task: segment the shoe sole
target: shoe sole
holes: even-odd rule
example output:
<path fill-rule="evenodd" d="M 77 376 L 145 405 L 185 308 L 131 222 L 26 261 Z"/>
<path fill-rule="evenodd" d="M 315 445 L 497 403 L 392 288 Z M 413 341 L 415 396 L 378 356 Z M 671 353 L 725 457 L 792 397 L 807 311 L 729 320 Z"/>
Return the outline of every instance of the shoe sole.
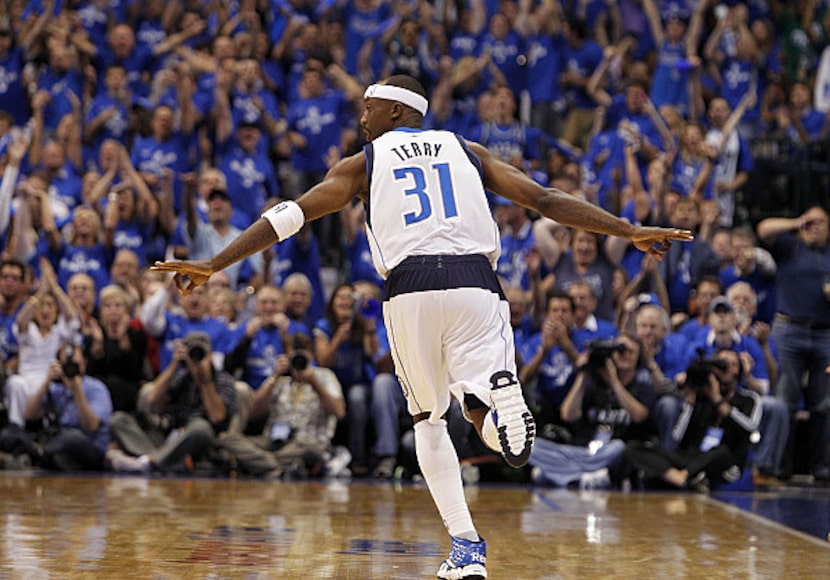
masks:
<path fill-rule="evenodd" d="M 499 371 L 491 376 L 491 402 L 497 417 L 496 424 L 503 457 L 511 467 L 519 468 L 525 465 L 528 461 L 535 437 L 535 422 L 525 402 L 521 386 L 511 373 L 507 371 Z"/>
<path fill-rule="evenodd" d="M 444 580 L 486 580 L 487 576 L 486 569 L 482 566 L 478 564 L 474 564 L 459 568 L 453 568 L 445 570 L 439 570 L 436 577 Z"/>

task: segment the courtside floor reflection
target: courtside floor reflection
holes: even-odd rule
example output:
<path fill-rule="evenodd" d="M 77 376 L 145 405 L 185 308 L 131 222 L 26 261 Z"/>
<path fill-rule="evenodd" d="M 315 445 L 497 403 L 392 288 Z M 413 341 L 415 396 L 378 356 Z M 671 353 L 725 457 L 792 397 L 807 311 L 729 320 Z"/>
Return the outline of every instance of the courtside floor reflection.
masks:
<path fill-rule="evenodd" d="M 0 578 L 432 578 L 449 548 L 449 541 L 425 487 L 419 485 L 359 482 L 270 482 L 234 479 L 53 476 L 0 472 Z M 521 486 L 480 486 L 465 489 L 480 532 L 488 541 L 488 573 L 494 579 L 603 578 L 699 578 L 704 577 L 823 578 L 830 567 L 830 543 L 747 511 L 736 502 L 690 494 L 583 492 Z M 755 494 L 756 507 L 772 500 L 770 494 Z"/>

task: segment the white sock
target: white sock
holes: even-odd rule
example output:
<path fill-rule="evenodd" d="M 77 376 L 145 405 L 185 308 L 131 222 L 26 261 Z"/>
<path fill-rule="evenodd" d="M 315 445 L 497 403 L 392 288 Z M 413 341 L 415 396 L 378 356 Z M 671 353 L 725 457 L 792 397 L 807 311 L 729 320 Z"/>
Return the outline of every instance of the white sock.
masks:
<path fill-rule="evenodd" d="M 450 535 L 470 541 L 478 541 L 479 537 L 475 529 L 464 494 L 460 467 L 456 451 L 448 434 L 446 421 L 442 420 L 435 425 L 424 419 L 414 425 L 416 451 L 419 466 L 438 510 Z"/>
<path fill-rule="evenodd" d="M 150 471 L 152 464 L 151 459 L 149 455 L 142 455 L 137 458 L 141 465 L 143 471 Z"/>

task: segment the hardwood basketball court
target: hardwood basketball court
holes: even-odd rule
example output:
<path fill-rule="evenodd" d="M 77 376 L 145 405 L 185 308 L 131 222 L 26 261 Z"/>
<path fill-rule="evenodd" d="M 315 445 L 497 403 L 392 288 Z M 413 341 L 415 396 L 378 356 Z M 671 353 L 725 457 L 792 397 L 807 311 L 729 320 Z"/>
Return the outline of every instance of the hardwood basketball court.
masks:
<path fill-rule="evenodd" d="M 292 578 L 315 579 L 432 578 L 449 549 L 449 541 L 424 485 L 369 482 L 271 482 L 235 479 L 51 476 L 0 472 L 0 578 Z M 830 570 L 830 543 L 708 497 L 686 494 L 583 492 L 515 486 L 467 486 L 466 491 L 479 531 L 488 540 L 488 573 L 493 579 L 679 578 L 821 578 Z"/>

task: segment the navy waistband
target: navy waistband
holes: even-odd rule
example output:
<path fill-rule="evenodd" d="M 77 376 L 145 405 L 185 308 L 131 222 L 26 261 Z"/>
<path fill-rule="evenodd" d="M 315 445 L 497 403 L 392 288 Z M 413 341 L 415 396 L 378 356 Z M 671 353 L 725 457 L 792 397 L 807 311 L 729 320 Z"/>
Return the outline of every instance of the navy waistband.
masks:
<path fill-rule="evenodd" d="M 482 255 L 421 255 L 408 257 L 392 270 L 384 286 L 384 300 L 388 300 L 398 295 L 416 292 L 442 290 L 461 288 L 479 288 L 496 293 L 503 301 L 505 298 L 500 283 L 488 259 Z"/>

